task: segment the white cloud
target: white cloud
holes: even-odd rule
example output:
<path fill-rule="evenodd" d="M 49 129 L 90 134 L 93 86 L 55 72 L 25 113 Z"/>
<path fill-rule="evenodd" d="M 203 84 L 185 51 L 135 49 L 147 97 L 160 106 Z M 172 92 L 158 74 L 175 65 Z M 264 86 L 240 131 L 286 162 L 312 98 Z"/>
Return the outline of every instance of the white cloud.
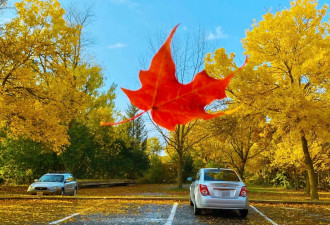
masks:
<path fill-rule="evenodd" d="M 118 49 L 127 47 L 127 45 L 122 43 L 117 43 L 113 45 L 109 45 L 108 48 L 109 49 Z"/>
<path fill-rule="evenodd" d="M 211 40 L 220 39 L 226 38 L 229 36 L 225 34 L 222 31 L 220 26 L 219 26 L 217 27 L 216 28 L 215 33 L 211 32 L 209 34 L 206 38 L 207 40 Z"/>

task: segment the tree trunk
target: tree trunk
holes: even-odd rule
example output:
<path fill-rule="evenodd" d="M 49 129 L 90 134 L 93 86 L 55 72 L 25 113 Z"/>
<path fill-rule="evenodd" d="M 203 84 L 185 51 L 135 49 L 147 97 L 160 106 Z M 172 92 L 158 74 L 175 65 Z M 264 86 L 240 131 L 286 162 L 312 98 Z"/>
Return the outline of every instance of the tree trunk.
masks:
<path fill-rule="evenodd" d="M 294 185 L 296 190 L 300 189 L 299 188 L 299 176 L 297 174 L 295 166 L 294 168 L 293 174 L 294 176 Z"/>
<path fill-rule="evenodd" d="M 182 169 L 183 159 L 183 155 L 181 151 L 178 151 L 178 155 L 179 157 L 178 161 L 177 176 L 177 188 L 182 188 Z"/>
<path fill-rule="evenodd" d="M 305 175 L 306 187 L 306 194 L 310 195 L 310 188 L 309 179 L 307 171 L 306 171 Z"/>
<path fill-rule="evenodd" d="M 239 175 L 242 180 L 244 180 L 244 173 L 245 167 L 245 163 L 242 163 L 244 164 L 240 166 L 239 169 Z"/>
<path fill-rule="evenodd" d="M 307 140 L 305 136 L 303 134 L 301 138 L 302 144 L 302 146 L 304 154 L 304 159 L 305 165 L 308 175 L 309 184 L 310 188 L 310 192 L 311 200 L 317 200 L 319 199 L 318 195 L 317 184 L 316 174 L 315 174 L 312 161 L 308 148 Z"/>

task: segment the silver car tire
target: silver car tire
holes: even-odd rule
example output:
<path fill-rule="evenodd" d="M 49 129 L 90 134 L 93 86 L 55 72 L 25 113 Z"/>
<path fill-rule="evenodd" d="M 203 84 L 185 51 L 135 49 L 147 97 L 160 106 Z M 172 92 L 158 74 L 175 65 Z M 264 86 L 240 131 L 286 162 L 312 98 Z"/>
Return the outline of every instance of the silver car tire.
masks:
<path fill-rule="evenodd" d="M 190 196 L 190 206 L 193 206 L 194 204 Z"/>
<path fill-rule="evenodd" d="M 248 209 L 242 209 L 244 210 L 239 210 L 240 214 L 240 218 L 245 218 L 246 217 L 248 213 Z"/>
<path fill-rule="evenodd" d="M 77 193 L 77 188 L 74 188 L 72 195 L 73 196 L 75 196 Z"/>
<path fill-rule="evenodd" d="M 194 206 L 194 215 L 201 215 L 201 209 L 199 208 L 197 208 L 196 204 L 196 200 Z"/>
<path fill-rule="evenodd" d="M 62 190 L 61 188 L 61 192 L 60 195 L 63 196 L 65 195 L 64 187 Z"/>

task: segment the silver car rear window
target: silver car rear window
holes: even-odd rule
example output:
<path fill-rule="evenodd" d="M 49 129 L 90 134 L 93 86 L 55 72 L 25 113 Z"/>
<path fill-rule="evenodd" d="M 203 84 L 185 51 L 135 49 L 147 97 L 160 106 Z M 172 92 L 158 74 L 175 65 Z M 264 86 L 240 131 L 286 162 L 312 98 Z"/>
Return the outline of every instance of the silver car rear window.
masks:
<path fill-rule="evenodd" d="M 208 169 L 210 170 L 205 170 L 204 175 L 204 180 L 207 181 L 237 181 L 239 182 L 240 180 L 234 171 L 228 170 Z"/>

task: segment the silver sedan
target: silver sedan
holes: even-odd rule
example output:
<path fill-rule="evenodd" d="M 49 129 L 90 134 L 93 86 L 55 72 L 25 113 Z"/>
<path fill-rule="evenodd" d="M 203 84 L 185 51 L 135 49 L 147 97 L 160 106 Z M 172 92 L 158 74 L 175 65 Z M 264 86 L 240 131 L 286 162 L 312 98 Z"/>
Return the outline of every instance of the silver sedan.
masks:
<path fill-rule="evenodd" d="M 194 214 L 197 215 L 201 214 L 201 209 L 205 208 L 214 209 L 236 209 L 240 211 L 240 217 L 246 217 L 248 213 L 248 208 L 249 206 L 247 193 L 247 189 L 240 177 L 236 173 L 236 172 L 230 169 L 218 168 L 203 168 L 198 171 L 196 178 L 190 187 L 190 203 L 194 208 Z M 190 176 L 188 180 L 193 180 Z"/>
<path fill-rule="evenodd" d="M 30 185 L 27 191 L 27 194 L 36 195 L 54 195 L 58 194 L 63 195 L 71 195 L 73 196 L 77 194 L 78 186 L 77 182 L 76 182 L 71 174 L 67 173 L 48 173 L 44 175 L 39 179 L 36 179 L 35 182 Z"/>

